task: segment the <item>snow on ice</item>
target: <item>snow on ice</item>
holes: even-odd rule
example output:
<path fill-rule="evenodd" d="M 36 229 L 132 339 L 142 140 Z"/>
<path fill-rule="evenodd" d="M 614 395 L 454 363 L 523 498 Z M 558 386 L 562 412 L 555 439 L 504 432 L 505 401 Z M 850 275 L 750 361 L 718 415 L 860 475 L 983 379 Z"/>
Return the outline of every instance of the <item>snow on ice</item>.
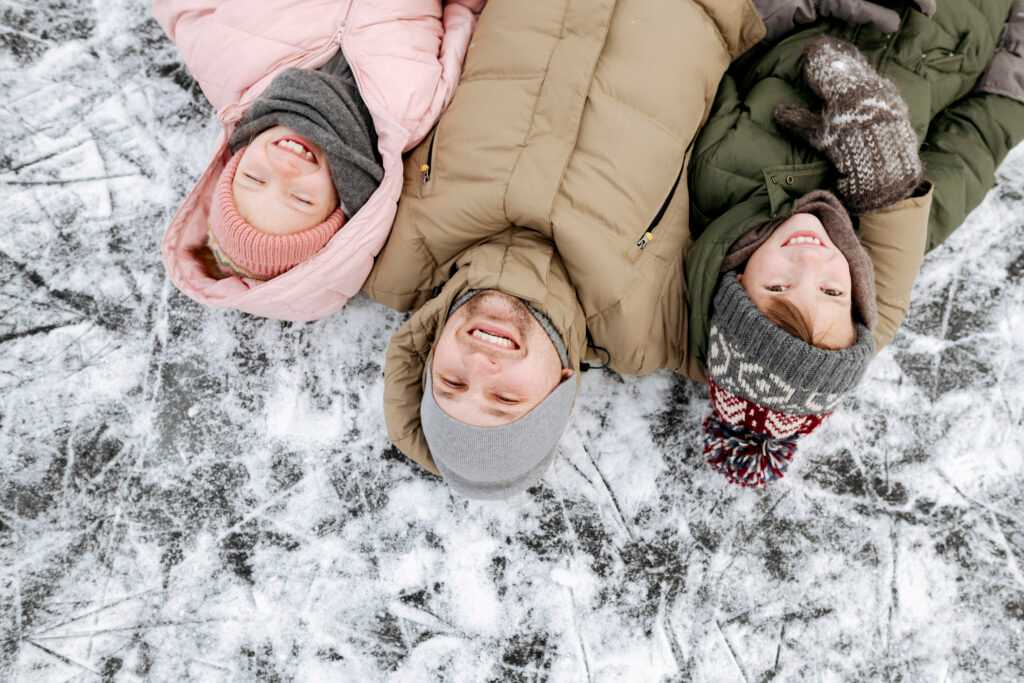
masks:
<path fill-rule="evenodd" d="M 0 571 L 0 680 L 220 681 L 269 680 L 533 681 L 1021 680 L 1024 668 L 1024 148 L 1017 148 L 1000 170 L 999 184 L 948 244 L 929 256 L 905 326 L 842 412 L 803 445 L 788 477 L 763 494 L 732 488 L 700 461 L 698 429 L 707 399 L 704 389 L 665 373 L 639 380 L 591 371 L 559 458 L 541 488 L 506 505 L 465 502 L 396 452 L 383 434 L 381 367 L 386 341 L 403 318 L 361 297 L 338 315 L 314 324 L 288 324 L 202 308 L 176 292 L 165 278 L 158 251 L 163 227 L 210 155 L 217 131 L 208 106 L 141 0 L 93 3 L 48 1 L 0 6 Z"/>

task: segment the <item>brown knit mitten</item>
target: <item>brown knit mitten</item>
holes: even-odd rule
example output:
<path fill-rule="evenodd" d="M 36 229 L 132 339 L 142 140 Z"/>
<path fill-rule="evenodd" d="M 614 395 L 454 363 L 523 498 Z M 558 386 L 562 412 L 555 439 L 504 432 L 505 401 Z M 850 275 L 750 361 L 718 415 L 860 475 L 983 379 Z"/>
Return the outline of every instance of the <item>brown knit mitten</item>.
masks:
<path fill-rule="evenodd" d="M 923 178 L 923 169 L 918 150 L 918 141 L 911 125 L 908 107 L 892 82 L 880 76 L 853 44 L 830 37 L 822 37 L 811 42 L 805 50 L 804 74 L 808 84 L 825 103 L 820 114 L 796 105 L 778 105 L 774 111 L 776 121 L 820 150 L 828 157 L 839 173 L 838 191 L 851 213 L 863 214 L 885 207 L 911 195 Z"/>
<path fill-rule="evenodd" d="M 985 72 L 976 85 L 976 91 L 999 94 L 1024 103 L 1024 0 L 1018 0 L 1012 7 L 998 46 Z"/>

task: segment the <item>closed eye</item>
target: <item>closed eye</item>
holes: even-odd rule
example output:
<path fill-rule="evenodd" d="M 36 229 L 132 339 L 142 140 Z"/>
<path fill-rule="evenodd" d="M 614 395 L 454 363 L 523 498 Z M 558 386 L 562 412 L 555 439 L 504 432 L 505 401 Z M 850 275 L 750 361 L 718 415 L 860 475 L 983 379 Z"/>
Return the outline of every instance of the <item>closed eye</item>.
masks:
<path fill-rule="evenodd" d="M 311 206 L 313 205 L 313 202 L 298 196 L 294 195 L 292 195 L 293 198 L 304 205 Z"/>
<path fill-rule="evenodd" d="M 508 405 L 517 405 L 522 402 L 516 398 L 498 395 L 495 395 L 495 398 L 501 403 Z"/>
<path fill-rule="evenodd" d="M 254 182 L 261 185 L 265 184 L 265 181 L 262 179 L 252 175 L 250 173 L 245 172 L 243 175 Z"/>
<path fill-rule="evenodd" d="M 442 377 L 441 379 L 443 384 L 453 389 L 462 389 L 466 386 L 464 383 L 449 379 L 449 378 Z"/>

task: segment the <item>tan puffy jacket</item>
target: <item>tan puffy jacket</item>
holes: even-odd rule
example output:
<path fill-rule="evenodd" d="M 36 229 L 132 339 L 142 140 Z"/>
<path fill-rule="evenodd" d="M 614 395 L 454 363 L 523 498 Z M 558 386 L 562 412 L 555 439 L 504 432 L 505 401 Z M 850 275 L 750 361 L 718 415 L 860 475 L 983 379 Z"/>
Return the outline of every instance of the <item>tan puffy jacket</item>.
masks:
<path fill-rule="evenodd" d="M 385 368 L 385 407 L 389 436 L 405 454 L 434 470 L 418 420 L 423 364 L 454 298 L 467 288 L 496 288 L 541 306 L 563 334 L 576 370 L 582 360 L 606 364 L 624 374 L 644 374 L 663 367 L 688 371 L 683 259 L 689 244 L 686 166 L 692 141 L 709 112 L 719 81 L 731 61 L 761 38 L 764 28 L 749 0 L 490 0 L 479 23 L 454 100 L 433 133 L 406 160 L 403 193 L 394 227 L 365 287 L 371 297 L 399 310 L 419 309 L 391 340 Z"/>

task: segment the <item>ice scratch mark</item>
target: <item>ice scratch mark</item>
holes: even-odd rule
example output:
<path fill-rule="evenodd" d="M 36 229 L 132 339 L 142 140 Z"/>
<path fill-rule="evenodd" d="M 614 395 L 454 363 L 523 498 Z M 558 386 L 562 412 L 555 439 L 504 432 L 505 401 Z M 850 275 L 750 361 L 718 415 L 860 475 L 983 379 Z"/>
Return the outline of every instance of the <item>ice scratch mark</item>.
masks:
<path fill-rule="evenodd" d="M 630 541 L 635 540 L 633 532 L 624 514 L 615 494 L 603 472 L 590 452 L 578 434 L 574 433 L 575 439 L 578 447 L 586 456 L 592 467 L 600 479 L 604 490 L 616 514 L 616 519 L 625 532 Z M 587 481 L 592 481 L 588 477 Z"/>
<path fill-rule="evenodd" d="M 782 649 L 785 637 L 786 623 L 784 620 L 780 627 L 780 633 L 776 653 L 773 665 L 773 671 L 776 675 L 779 670 L 781 654 Z"/>
<path fill-rule="evenodd" d="M 30 639 L 24 641 L 55 658 L 65 663 L 78 667 L 101 678 L 101 673 L 84 664 L 65 655 L 57 652 L 38 643 Z"/>
<path fill-rule="evenodd" d="M 571 588 L 567 586 L 566 589 L 569 594 L 573 625 L 586 673 L 586 678 L 588 682 L 592 681 L 592 674 L 589 655 L 579 624 L 577 608 L 574 593 Z"/>
<path fill-rule="evenodd" d="M 1008 526 L 1018 531 L 1015 518 L 1002 512 L 987 504 L 979 501 L 969 496 L 962 491 L 944 471 L 937 467 L 933 466 L 933 471 L 962 498 L 974 507 L 975 507 L 997 516 Z"/>
<path fill-rule="evenodd" d="M 1006 563 L 1008 571 L 1021 586 L 1024 587 L 1024 574 L 1022 574 L 1018 561 L 1017 553 L 1014 545 L 1009 540 L 1002 528 L 1002 526 L 995 514 L 990 511 L 989 516 L 992 526 L 997 533 L 995 540 L 998 544 L 1002 546 L 1003 550 L 1006 555 Z"/>
<path fill-rule="evenodd" d="M 230 668 L 220 665 L 198 658 L 192 657 L 189 661 L 230 674 L 234 677 L 234 670 Z"/>
<path fill-rule="evenodd" d="M 53 41 L 27 31 L 15 29 L 5 26 L 0 25 L 0 33 L 17 35 L 24 38 L 43 44 L 50 46 L 56 45 Z"/>
<path fill-rule="evenodd" d="M 568 457 L 563 457 L 558 459 L 559 461 L 563 461 L 568 463 L 579 476 L 589 485 L 593 488 L 596 488 L 596 486 L 592 480 Z"/>
<path fill-rule="evenodd" d="M 72 151 L 85 144 L 93 141 L 92 138 L 87 138 L 80 141 L 71 143 L 66 147 L 60 150 L 56 151 L 25 161 L 19 163 L 7 169 L 7 172 L 16 173 L 24 169 L 55 158 Z"/>
<path fill-rule="evenodd" d="M 952 313 L 959 287 L 959 271 L 954 276 L 952 281 L 949 286 L 946 304 L 937 337 L 938 339 L 943 340 L 947 337 Z M 941 352 L 935 354 L 932 370 L 932 383 L 931 392 L 933 397 L 937 395 L 942 356 Z"/>
<path fill-rule="evenodd" d="M 18 180 L 0 179 L 0 185 L 32 187 L 33 186 L 65 186 L 83 183 L 101 182 L 118 179 L 138 177 L 142 175 L 136 171 L 132 173 L 126 173 L 66 179 L 38 180 Z"/>
<path fill-rule="evenodd" d="M 891 519 L 890 524 L 891 562 L 890 589 L 890 602 L 887 613 L 887 620 L 886 635 L 887 639 L 886 650 L 889 657 L 893 657 L 894 635 L 894 623 L 899 606 L 899 596 L 897 580 L 898 562 L 898 519 Z"/>
<path fill-rule="evenodd" d="M 144 631 L 152 629 L 168 627 L 202 625 L 214 623 L 230 623 L 238 620 L 226 619 L 206 619 L 200 620 L 171 621 L 140 624 L 132 626 L 118 627 L 60 634 L 33 636 L 34 640 L 63 640 L 81 638 L 93 638 L 98 635 L 117 633 Z"/>
<path fill-rule="evenodd" d="M 733 661 L 742 679 L 745 683 L 749 683 L 750 679 L 745 670 L 731 642 L 728 637 L 724 632 L 719 622 L 716 619 L 714 622 L 718 631 L 726 645 Z"/>
<path fill-rule="evenodd" d="M 103 605 L 93 610 L 69 618 L 41 629 L 32 634 L 32 637 L 39 637 L 55 629 L 88 617 L 98 613 L 144 596 L 156 593 L 164 593 L 167 591 L 157 588 L 153 588 L 141 592 L 126 596 Z"/>
<path fill-rule="evenodd" d="M 388 610 L 397 618 L 425 627 L 429 630 L 469 639 L 468 635 L 450 623 L 442 619 L 432 612 L 423 608 L 417 607 L 398 601 L 392 601 L 388 606 Z"/>
<path fill-rule="evenodd" d="M 71 325 L 77 324 L 80 321 L 64 321 L 62 322 L 39 326 L 27 329 L 0 335 L 0 344 L 24 338 L 41 334 L 46 334 L 55 330 Z"/>
<path fill-rule="evenodd" d="M 668 605 L 675 602 L 675 590 L 663 590 L 659 600 L 657 621 L 669 646 L 676 664 L 677 672 L 682 670 L 686 659 L 685 654 L 679 642 L 677 633 L 668 612 L 669 610 Z"/>

